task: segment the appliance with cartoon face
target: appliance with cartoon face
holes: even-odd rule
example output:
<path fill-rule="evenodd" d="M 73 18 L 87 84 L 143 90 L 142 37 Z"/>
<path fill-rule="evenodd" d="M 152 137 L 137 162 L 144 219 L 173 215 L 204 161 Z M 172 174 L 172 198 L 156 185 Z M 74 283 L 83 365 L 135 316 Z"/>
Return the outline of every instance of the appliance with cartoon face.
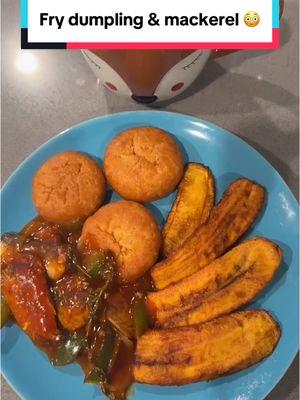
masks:
<path fill-rule="evenodd" d="M 116 94 L 128 96 L 134 99 L 137 103 L 149 104 L 170 99 L 181 93 L 190 86 L 202 70 L 209 58 L 217 58 L 235 51 L 227 50 L 144 50 L 100 50 L 84 50 L 82 51 L 85 58 L 99 80 L 104 86 Z M 284 8 L 284 0 L 280 0 L 280 17 L 282 16 Z"/>
<path fill-rule="evenodd" d="M 117 94 L 128 96 L 139 103 L 150 104 L 156 101 L 162 101 L 167 100 L 181 93 L 190 86 L 202 70 L 212 52 L 209 50 L 92 50 L 94 51 L 84 50 L 83 54 L 86 60 L 102 84 L 111 91 Z"/>

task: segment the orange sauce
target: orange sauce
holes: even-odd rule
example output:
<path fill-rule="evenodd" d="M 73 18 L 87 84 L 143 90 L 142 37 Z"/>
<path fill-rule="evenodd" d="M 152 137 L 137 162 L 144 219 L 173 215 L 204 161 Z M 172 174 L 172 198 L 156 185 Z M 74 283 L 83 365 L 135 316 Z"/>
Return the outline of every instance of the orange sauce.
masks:
<path fill-rule="evenodd" d="M 40 259 L 45 268 L 45 274 L 49 290 L 50 301 L 55 308 L 57 324 L 60 334 L 60 340 L 41 343 L 35 342 L 52 360 L 60 347 L 74 331 L 70 332 L 73 325 L 67 329 L 61 314 L 62 310 L 70 314 L 71 318 L 76 315 L 78 326 L 75 331 L 84 337 L 84 344 L 74 361 L 79 363 L 86 376 L 96 367 L 95 360 L 102 353 L 96 354 L 104 343 L 109 340 L 102 328 L 107 325 L 117 340 L 118 345 L 112 354 L 108 356 L 107 379 L 104 385 L 100 385 L 107 395 L 113 394 L 115 399 L 121 400 L 126 398 L 126 392 L 133 381 L 132 370 L 136 340 L 134 308 L 135 298 L 143 296 L 152 286 L 150 276 L 146 275 L 137 281 L 122 287 L 116 283 L 116 279 L 112 278 L 109 282 L 105 281 L 108 275 L 90 278 L 86 266 L 86 260 L 95 259 L 94 255 L 89 252 L 93 251 L 92 246 L 82 247 L 80 253 L 77 246 L 81 231 L 81 224 L 65 227 L 46 222 L 41 217 L 37 217 L 22 229 L 19 235 L 11 236 L 7 234 L 3 235 L 2 240 L 6 245 L 10 259 L 4 257 L 4 272 L 6 264 L 13 263 L 12 250 L 17 254 L 32 254 Z M 57 281 L 53 280 L 54 275 L 49 276 L 46 266 L 50 259 L 55 269 L 55 262 L 66 263 L 59 266 L 61 275 Z M 105 287 L 103 294 L 98 299 L 99 305 L 95 309 L 94 295 L 100 292 Z M 35 332 L 26 332 L 33 341 Z M 78 282 L 72 288 L 73 281 Z M 80 314 L 81 308 L 86 314 Z M 68 282 L 64 288 L 64 281 Z M 14 316 L 18 322 L 18 315 Z M 79 326 L 84 321 L 83 325 Z"/>

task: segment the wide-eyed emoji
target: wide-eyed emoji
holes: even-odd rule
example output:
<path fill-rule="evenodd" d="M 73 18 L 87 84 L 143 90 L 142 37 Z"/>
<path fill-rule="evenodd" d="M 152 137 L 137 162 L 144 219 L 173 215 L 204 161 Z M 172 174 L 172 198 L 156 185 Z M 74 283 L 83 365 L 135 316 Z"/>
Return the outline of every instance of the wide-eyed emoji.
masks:
<path fill-rule="evenodd" d="M 259 24 L 260 20 L 260 17 L 258 13 L 254 11 L 250 11 L 245 14 L 244 19 L 245 24 L 249 27 L 255 27 Z"/>

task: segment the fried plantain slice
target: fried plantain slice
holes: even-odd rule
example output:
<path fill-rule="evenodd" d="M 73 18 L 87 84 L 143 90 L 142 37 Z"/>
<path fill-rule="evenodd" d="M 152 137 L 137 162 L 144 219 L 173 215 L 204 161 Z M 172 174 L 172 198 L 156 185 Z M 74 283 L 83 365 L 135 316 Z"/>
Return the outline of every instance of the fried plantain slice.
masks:
<path fill-rule="evenodd" d="M 238 180 L 231 184 L 225 192 L 221 201 L 213 209 L 207 222 L 198 228 L 191 237 L 186 240 L 184 244 L 167 258 L 154 266 L 151 273 L 154 283 L 157 289 L 162 289 L 196 272 L 208 264 L 221 255 L 239 239 L 250 227 L 255 220 L 263 206 L 265 194 L 263 188 L 247 179 L 243 178 Z"/>
<path fill-rule="evenodd" d="M 147 297 L 147 303 L 153 315 L 157 327 L 171 327 L 197 324 L 208 321 L 218 316 L 229 313 L 248 303 L 267 286 L 274 276 L 280 264 L 282 256 L 282 250 L 274 243 L 264 238 L 253 238 L 236 247 L 199 271 L 175 284 L 157 292 L 149 293 Z"/>
<path fill-rule="evenodd" d="M 211 380 L 224 375 L 243 370 L 260 361 L 271 354 L 275 348 L 281 335 L 279 326 L 265 310 L 249 310 L 231 314 L 227 316 L 220 317 L 204 324 L 188 327 L 149 331 L 138 340 L 135 357 L 134 371 L 134 377 L 137 382 L 159 385 L 182 385 L 198 381 Z"/>
<path fill-rule="evenodd" d="M 193 234 L 197 227 L 206 222 L 209 216 L 214 203 L 215 195 L 215 187 L 214 178 L 209 168 L 197 163 L 188 163 L 183 177 L 178 189 L 177 196 L 170 212 L 163 230 L 163 244 L 162 253 L 164 257 L 167 257 L 179 247 L 183 244 L 186 239 Z"/>

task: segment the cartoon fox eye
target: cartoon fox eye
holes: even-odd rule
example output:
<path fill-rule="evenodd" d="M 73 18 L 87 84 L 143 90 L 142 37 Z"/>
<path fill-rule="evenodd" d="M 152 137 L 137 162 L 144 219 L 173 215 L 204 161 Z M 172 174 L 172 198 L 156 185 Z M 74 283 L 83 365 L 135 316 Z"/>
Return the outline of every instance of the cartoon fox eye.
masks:
<path fill-rule="evenodd" d="M 196 50 L 180 61 L 174 66 L 163 76 L 158 85 L 155 91 L 154 95 L 161 101 L 172 97 L 179 94 L 191 84 L 196 78 L 202 69 L 208 58 L 210 54 L 210 50 Z"/>
<path fill-rule="evenodd" d="M 86 60 L 98 78 L 106 88 L 113 92 L 117 92 L 122 95 L 126 95 L 131 96 L 131 91 L 128 86 L 119 74 L 108 64 L 104 60 L 97 56 L 89 50 L 84 50 L 82 52 Z"/>

